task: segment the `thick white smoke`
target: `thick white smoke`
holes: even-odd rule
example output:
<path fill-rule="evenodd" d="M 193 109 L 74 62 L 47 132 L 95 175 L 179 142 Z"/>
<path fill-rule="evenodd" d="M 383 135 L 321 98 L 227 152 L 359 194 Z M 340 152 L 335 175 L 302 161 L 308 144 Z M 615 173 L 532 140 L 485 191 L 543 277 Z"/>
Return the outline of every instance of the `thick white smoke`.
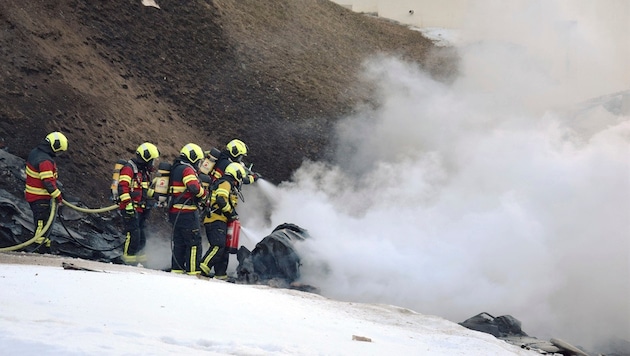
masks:
<path fill-rule="evenodd" d="M 364 63 L 364 82 L 375 87 L 379 106 L 342 120 L 338 127 L 337 160 L 334 164 L 306 161 L 290 181 L 276 187 L 263 181 L 246 189 L 243 217 L 248 248 L 282 222 L 294 223 L 310 231 L 312 238 L 298 246 L 304 259 L 303 281 L 320 287 L 323 295 L 344 300 L 394 304 L 459 322 L 484 311 L 496 316 L 509 314 L 522 321 L 525 332 L 541 338 L 559 337 L 585 346 L 614 336 L 630 340 L 630 120 L 628 113 L 630 91 L 578 106 L 585 99 L 630 89 L 628 31 L 621 34 L 603 25 L 623 26 L 601 14 L 629 13 L 627 2 L 597 1 L 588 9 L 571 8 L 567 1 L 531 1 L 507 7 L 502 1 L 482 1 L 480 7 L 468 9 L 471 17 L 461 32 L 463 41 L 457 45 L 462 57 L 461 76 L 451 86 L 436 82 L 414 64 L 391 58 L 374 58 Z M 594 19 L 585 15 L 599 5 Z"/>

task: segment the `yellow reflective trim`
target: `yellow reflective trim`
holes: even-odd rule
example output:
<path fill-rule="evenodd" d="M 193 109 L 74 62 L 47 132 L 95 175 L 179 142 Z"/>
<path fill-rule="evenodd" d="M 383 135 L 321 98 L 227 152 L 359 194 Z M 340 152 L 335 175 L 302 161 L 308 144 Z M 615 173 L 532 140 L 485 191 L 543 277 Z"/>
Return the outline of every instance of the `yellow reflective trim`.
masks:
<path fill-rule="evenodd" d="M 122 258 L 123 262 L 124 262 L 127 264 L 135 264 L 139 261 L 137 261 L 137 257 L 133 255 L 123 255 Z"/>
<path fill-rule="evenodd" d="M 26 174 L 31 177 L 37 178 L 38 179 L 40 178 L 39 173 L 34 171 L 27 166 L 26 169 Z"/>
<path fill-rule="evenodd" d="M 182 274 L 185 272 L 182 270 L 173 270 L 172 268 L 171 273 Z"/>
<path fill-rule="evenodd" d="M 227 217 L 226 217 L 222 214 L 213 213 L 209 216 L 211 217 L 204 217 L 203 223 L 206 224 L 216 221 L 220 221 L 227 222 Z"/>
<path fill-rule="evenodd" d="M 128 250 L 130 243 L 131 237 L 129 232 L 127 232 L 126 237 L 126 238 L 123 250 L 123 260 L 125 256 L 128 256 Z"/>
<path fill-rule="evenodd" d="M 190 174 L 183 177 L 182 181 L 184 184 L 188 184 L 189 182 L 197 180 L 197 178 L 194 174 Z"/>
<path fill-rule="evenodd" d="M 54 175 L 52 171 L 43 171 L 41 172 L 40 173 L 40 179 L 43 179 L 54 178 Z"/>
<path fill-rule="evenodd" d="M 119 177 L 119 183 L 122 182 L 126 182 L 130 184 L 132 180 L 130 176 L 126 175 L 123 175 Z"/>
<path fill-rule="evenodd" d="M 192 211 L 197 210 L 197 206 L 193 205 L 175 204 L 174 203 L 173 208 L 181 210 L 187 210 Z"/>
<path fill-rule="evenodd" d="M 38 195 L 49 195 L 48 191 L 46 189 L 42 188 L 38 188 L 27 185 L 24 190 L 28 193 Z"/>
<path fill-rule="evenodd" d="M 190 268 L 190 273 L 194 273 L 198 270 L 196 269 L 197 251 L 197 246 L 192 246 L 191 251 L 189 264 Z"/>
<path fill-rule="evenodd" d="M 200 269 L 207 275 L 209 275 L 210 271 L 210 268 L 206 265 L 208 264 L 201 263 L 200 265 Z"/>
<path fill-rule="evenodd" d="M 182 193 L 186 191 L 186 187 L 174 186 L 171 187 L 171 192 L 174 193 Z"/>
<path fill-rule="evenodd" d="M 215 256 L 218 251 L 219 247 L 218 246 L 214 246 L 209 252 L 206 257 L 202 262 L 200 266 L 205 271 L 203 272 L 209 273 L 210 269 L 208 266 L 209 261 Z M 204 268 L 204 266 L 207 268 L 207 272 Z"/>
<path fill-rule="evenodd" d="M 59 189 L 55 189 L 52 193 L 49 194 L 54 198 L 55 198 L 62 194 L 61 193 Z"/>
<path fill-rule="evenodd" d="M 129 193 L 125 193 L 120 196 L 120 198 L 121 202 L 129 200 L 131 200 L 131 197 Z"/>
<path fill-rule="evenodd" d="M 37 223 L 37 228 L 35 234 L 36 235 L 38 235 L 42 230 L 44 225 L 44 221 L 42 220 L 38 220 Z"/>

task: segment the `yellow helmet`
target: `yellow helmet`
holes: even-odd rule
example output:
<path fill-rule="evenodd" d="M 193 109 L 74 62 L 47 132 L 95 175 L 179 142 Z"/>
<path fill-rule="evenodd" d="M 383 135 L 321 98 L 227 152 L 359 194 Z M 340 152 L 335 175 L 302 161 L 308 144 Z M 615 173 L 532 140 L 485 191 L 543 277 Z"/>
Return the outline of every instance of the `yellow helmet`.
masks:
<path fill-rule="evenodd" d="M 242 141 L 238 139 L 233 139 L 233 140 L 229 142 L 226 146 L 226 148 L 228 152 L 234 161 L 240 160 L 243 156 L 247 156 L 248 150 L 246 144 Z"/>
<path fill-rule="evenodd" d="M 158 149 L 157 148 L 154 144 L 148 142 L 144 142 L 137 148 L 136 153 L 139 159 L 141 159 L 145 162 L 149 163 L 150 161 L 155 159 L 159 157 L 160 154 Z"/>
<path fill-rule="evenodd" d="M 68 141 L 65 135 L 60 132 L 51 132 L 46 136 L 45 140 L 49 143 L 51 148 L 53 152 L 66 151 L 68 147 Z"/>
<path fill-rule="evenodd" d="M 181 149 L 180 154 L 180 155 L 185 157 L 190 163 L 194 164 L 200 160 L 204 157 L 204 153 L 200 146 L 196 144 L 192 143 L 188 143 Z"/>
<path fill-rule="evenodd" d="M 225 170 L 225 174 L 229 175 L 236 179 L 236 181 L 240 184 L 245 176 L 246 176 L 246 172 L 242 164 L 238 162 L 233 162 L 228 165 Z"/>

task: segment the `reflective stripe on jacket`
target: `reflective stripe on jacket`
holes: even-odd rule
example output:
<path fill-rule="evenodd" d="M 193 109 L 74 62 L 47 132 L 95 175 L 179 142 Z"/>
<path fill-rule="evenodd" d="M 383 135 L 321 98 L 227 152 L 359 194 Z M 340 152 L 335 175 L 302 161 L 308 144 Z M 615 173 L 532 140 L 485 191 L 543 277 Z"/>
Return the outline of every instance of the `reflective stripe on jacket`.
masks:
<path fill-rule="evenodd" d="M 139 170 L 137 164 L 132 160 L 130 160 L 122 167 L 119 174 L 118 191 L 120 201 L 119 208 L 123 211 L 129 203 L 133 202 L 137 211 L 139 212 L 143 212 L 144 208 L 143 206 L 145 202 L 146 192 L 149 187 L 150 178 L 149 173 L 143 170 Z"/>
<path fill-rule="evenodd" d="M 202 187 L 198 177 L 197 172 L 190 164 L 182 162 L 176 162 L 174 166 L 171 170 L 170 184 L 171 204 L 169 208 L 169 213 L 180 213 L 193 212 L 197 210 L 196 200 L 204 198 L 207 194 L 204 188 Z"/>
<path fill-rule="evenodd" d="M 51 155 L 43 150 L 39 146 L 31 151 L 27 159 L 25 169 L 26 173 L 25 198 L 29 203 L 39 200 L 50 200 L 51 197 L 56 198 L 62 193 L 57 186 L 57 167 Z"/>
<path fill-rule="evenodd" d="M 224 178 L 219 181 L 217 186 L 212 192 L 210 203 L 210 208 L 212 212 L 208 217 L 208 215 L 204 216 L 203 224 L 206 224 L 215 221 L 221 221 L 228 222 L 230 216 L 234 215 L 238 200 L 238 193 L 234 181 L 230 178 Z"/>

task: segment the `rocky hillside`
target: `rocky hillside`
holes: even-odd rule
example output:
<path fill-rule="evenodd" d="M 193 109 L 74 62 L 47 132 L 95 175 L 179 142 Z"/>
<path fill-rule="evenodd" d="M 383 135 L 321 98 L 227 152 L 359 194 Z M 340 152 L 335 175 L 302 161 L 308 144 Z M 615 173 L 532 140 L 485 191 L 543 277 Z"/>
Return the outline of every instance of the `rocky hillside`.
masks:
<path fill-rule="evenodd" d="M 102 205 L 107 198 L 112 165 L 116 158 L 129 158 L 139 143 L 147 140 L 158 144 L 164 160 L 171 161 L 186 142 L 196 142 L 206 149 L 223 145 L 236 136 L 247 142 L 251 153 L 248 158 L 256 170 L 275 183 L 286 180 L 305 158 L 325 160 L 332 126 L 337 119 L 351 112 L 356 104 L 370 99 L 356 79 L 362 60 L 374 54 L 389 53 L 414 61 L 441 80 L 450 80 L 457 62 L 448 50 L 438 49 L 418 32 L 391 22 L 355 13 L 326 0 L 218 0 L 158 1 L 159 7 L 144 6 L 140 0 L 51 0 L 39 1 L 3 0 L 0 4 L 0 141 L 9 151 L 23 158 L 49 131 L 60 130 L 67 134 L 70 141 L 69 151 L 57 159 L 64 190 L 91 204 Z"/>

